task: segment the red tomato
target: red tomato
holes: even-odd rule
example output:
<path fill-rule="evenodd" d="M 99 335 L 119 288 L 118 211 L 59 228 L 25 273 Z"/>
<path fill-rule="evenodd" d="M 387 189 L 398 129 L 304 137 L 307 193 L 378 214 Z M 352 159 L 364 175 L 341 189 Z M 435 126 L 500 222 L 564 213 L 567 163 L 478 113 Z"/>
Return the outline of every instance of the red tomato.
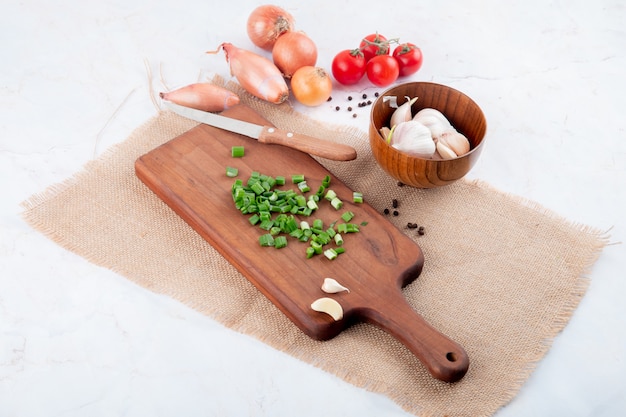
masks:
<path fill-rule="evenodd" d="M 376 34 L 371 34 L 363 38 L 359 46 L 364 55 L 366 61 L 368 61 L 372 58 L 377 55 L 384 55 L 389 54 L 389 43 L 387 39 L 382 35 L 375 33 Z"/>
<path fill-rule="evenodd" d="M 416 73 L 421 67 L 423 60 L 423 56 L 419 47 L 411 43 L 404 43 L 397 46 L 394 50 L 392 56 L 398 61 L 399 67 L 399 76 L 407 76 Z"/>
<path fill-rule="evenodd" d="M 399 65 L 396 59 L 389 55 L 377 55 L 368 62 L 366 70 L 368 79 L 375 85 L 380 87 L 384 87 L 394 82 L 399 77 Z"/>
<path fill-rule="evenodd" d="M 362 53 L 357 49 L 352 50 L 344 50 L 337 54 L 333 60 L 331 70 L 334 77 L 338 82 L 344 85 L 349 85 L 357 83 L 362 78 L 366 71 L 366 62 Z"/>

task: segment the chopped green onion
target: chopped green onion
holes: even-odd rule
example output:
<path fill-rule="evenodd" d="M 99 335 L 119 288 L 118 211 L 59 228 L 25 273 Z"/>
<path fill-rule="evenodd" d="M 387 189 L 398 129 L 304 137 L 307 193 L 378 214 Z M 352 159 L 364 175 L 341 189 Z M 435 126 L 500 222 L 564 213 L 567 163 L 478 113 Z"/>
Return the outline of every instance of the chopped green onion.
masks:
<path fill-rule="evenodd" d="M 311 210 L 315 210 L 319 209 L 319 207 L 314 199 L 310 198 L 307 201 L 307 207 L 311 209 Z"/>
<path fill-rule="evenodd" d="M 350 211 L 347 211 L 343 213 L 341 217 L 345 222 L 349 222 L 354 217 L 354 213 Z"/>
<path fill-rule="evenodd" d="M 323 252 L 324 256 L 330 260 L 333 260 L 337 258 L 338 254 L 335 249 L 331 248 L 329 249 L 328 249 Z"/>
<path fill-rule="evenodd" d="M 363 194 L 359 192 L 353 192 L 353 202 L 356 203 L 363 203 Z"/>
<path fill-rule="evenodd" d="M 309 259 L 313 257 L 316 253 L 314 248 L 310 246 L 306 248 L 306 258 Z"/>
<path fill-rule="evenodd" d="M 274 240 L 274 245 L 276 249 L 280 249 L 286 247 L 288 243 L 286 237 L 281 235 L 282 236 L 277 236 Z"/>
<path fill-rule="evenodd" d="M 316 229 L 323 229 L 323 220 L 319 219 L 315 219 L 313 222 L 313 228 Z"/>
<path fill-rule="evenodd" d="M 326 188 L 328 187 L 331 181 L 331 177 L 328 175 L 326 175 L 324 179 L 322 181 L 322 186 Z"/>
<path fill-rule="evenodd" d="M 325 197 L 326 200 L 332 201 L 335 197 L 336 199 L 337 195 L 334 190 L 330 189 L 329 188 L 326 192 Z"/>
<path fill-rule="evenodd" d="M 309 191 L 310 191 L 310 187 L 308 186 L 307 182 L 303 180 L 303 181 L 298 182 L 298 187 L 301 192 L 305 193 Z"/>
<path fill-rule="evenodd" d="M 331 205 L 337 210 L 338 210 L 343 206 L 343 202 L 337 197 L 334 197 L 331 201 Z"/>
<path fill-rule="evenodd" d="M 285 184 L 285 177 L 283 176 L 276 176 L 275 179 L 276 185 L 277 185 L 281 186 Z"/>
<path fill-rule="evenodd" d="M 343 244 L 343 239 L 341 234 L 339 233 L 338 233 L 334 235 L 334 240 L 337 246 L 342 246 Z"/>
<path fill-rule="evenodd" d="M 244 146 L 233 146 L 231 149 L 231 153 L 232 157 L 237 157 L 235 158 L 243 157 L 245 153 L 245 151 Z"/>
<path fill-rule="evenodd" d="M 256 214 L 255 214 L 249 218 L 249 222 L 251 225 L 255 225 L 260 221 L 260 217 Z"/>
<path fill-rule="evenodd" d="M 305 230 L 311 229 L 310 228 L 310 226 L 308 222 L 306 221 L 301 221 L 300 224 L 300 229 Z"/>
<path fill-rule="evenodd" d="M 295 174 L 293 175 L 292 176 L 292 182 L 295 184 L 297 184 L 301 182 L 305 181 L 305 176 L 302 174 Z"/>
<path fill-rule="evenodd" d="M 274 246 L 274 238 L 270 233 L 262 235 L 259 238 L 259 245 L 265 247 Z"/>
<path fill-rule="evenodd" d="M 271 220 L 264 220 L 260 223 L 259 227 L 263 230 L 269 231 L 274 225 L 274 222 Z"/>
<path fill-rule="evenodd" d="M 265 190 L 263 186 L 258 182 L 254 182 L 250 187 L 253 192 L 258 195 L 262 194 Z"/>
<path fill-rule="evenodd" d="M 226 167 L 226 176 L 232 178 L 237 176 L 239 172 L 237 168 L 231 167 Z"/>
<path fill-rule="evenodd" d="M 333 248 L 333 249 L 338 255 L 344 253 L 346 249 L 343 247 L 335 247 L 337 248 Z"/>
<path fill-rule="evenodd" d="M 313 248 L 315 254 L 322 254 L 323 252 L 323 245 L 316 240 L 311 240 L 310 247 Z"/>

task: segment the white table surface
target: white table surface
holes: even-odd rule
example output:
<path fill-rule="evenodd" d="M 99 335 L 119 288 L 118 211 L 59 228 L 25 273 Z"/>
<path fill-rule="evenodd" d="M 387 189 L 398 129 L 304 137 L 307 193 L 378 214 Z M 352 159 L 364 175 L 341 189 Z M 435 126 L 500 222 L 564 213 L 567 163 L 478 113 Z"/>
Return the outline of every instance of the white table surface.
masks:
<path fill-rule="evenodd" d="M 65 250 L 30 228 L 20 217 L 22 200 L 72 175 L 112 145 L 121 142 L 156 111 L 149 93 L 187 84 L 212 74 L 230 77 L 224 57 L 203 54 L 225 40 L 252 49 L 245 30 L 247 15 L 259 2 L 162 1 L 146 0 L 71 1 L 7 0 L 0 14 L 0 177 L 3 195 L 0 205 L 0 416 L 403 416 L 408 415 L 387 398 L 356 388 L 325 372 L 227 328 L 169 298 L 152 293 Z M 517 396 L 495 416 L 617 416 L 626 414 L 626 286 L 625 282 L 626 172 L 626 9 L 623 0 L 527 1 L 466 0 L 450 1 L 330 1 L 300 2 L 285 0 L 280 3 L 297 18 L 297 28 L 306 31 L 319 45 L 319 65 L 328 68 L 336 52 L 356 46 L 362 36 L 375 32 L 419 44 L 425 55 L 424 67 L 409 80 L 435 81 L 460 89 L 479 102 L 488 119 L 488 143 L 470 178 L 479 178 L 504 191 L 533 200 L 574 222 L 609 231 L 612 240 L 590 272 L 590 287 L 571 320 Z M 353 119 L 325 104 L 316 109 L 296 108 L 318 119 L 366 128 L 366 116 Z M 364 82 L 354 89 L 335 88 L 337 98 L 367 88 Z"/>

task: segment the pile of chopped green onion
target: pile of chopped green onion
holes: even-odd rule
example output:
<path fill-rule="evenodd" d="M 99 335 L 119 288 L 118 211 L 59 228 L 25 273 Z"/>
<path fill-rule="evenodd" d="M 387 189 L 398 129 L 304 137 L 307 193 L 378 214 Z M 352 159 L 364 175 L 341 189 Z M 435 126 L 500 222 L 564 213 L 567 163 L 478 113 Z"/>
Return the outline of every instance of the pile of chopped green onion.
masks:
<path fill-rule="evenodd" d="M 285 248 L 288 243 L 287 236 L 310 244 L 306 249 L 306 258 L 322 254 L 332 261 L 345 251 L 343 247 L 343 235 L 360 231 L 359 225 L 352 223 L 354 213 L 346 210 L 338 220 L 326 226 L 322 219 L 316 218 L 310 223 L 305 220 L 299 221 L 296 216 L 311 217 L 318 208 L 321 201 L 327 200 L 335 210 L 340 210 L 344 204 L 334 191 L 329 188 L 331 178 L 327 175 L 316 192 L 306 196 L 311 190 L 303 174 L 292 175 L 291 182 L 297 186 L 297 190 L 278 188 L 287 184 L 284 176 L 273 177 L 254 171 L 246 182 L 237 178 L 232 185 L 232 197 L 236 208 L 248 216 L 250 224 L 258 227 L 266 232 L 259 237 L 259 244 L 264 247 Z M 354 192 L 353 201 L 357 203 L 363 203 L 362 194 Z M 227 168 L 227 176 L 236 176 L 232 169 Z M 328 244 L 334 244 L 329 249 Z"/>

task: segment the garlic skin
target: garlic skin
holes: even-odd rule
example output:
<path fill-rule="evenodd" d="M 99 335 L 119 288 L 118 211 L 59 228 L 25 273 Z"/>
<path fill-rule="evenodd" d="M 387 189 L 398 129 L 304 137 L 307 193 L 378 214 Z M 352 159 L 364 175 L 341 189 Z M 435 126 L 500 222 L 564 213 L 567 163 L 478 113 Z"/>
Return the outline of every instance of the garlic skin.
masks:
<path fill-rule="evenodd" d="M 331 316 L 335 321 L 340 321 L 343 317 L 343 309 L 339 303 L 335 300 L 327 297 L 323 297 L 316 300 L 311 304 L 311 308 L 315 311 L 325 313 Z"/>
<path fill-rule="evenodd" d="M 412 120 L 400 123 L 392 129 L 390 145 L 400 151 L 413 155 L 426 158 L 432 157 L 436 150 L 435 142 L 432 138 L 430 129 L 418 121 Z"/>
<path fill-rule="evenodd" d="M 343 286 L 333 278 L 325 278 L 321 288 L 324 292 L 331 294 L 338 293 L 344 291 L 350 292 L 349 289 Z"/>
<path fill-rule="evenodd" d="M 418 98 L 416 97 L 412 99 L 405 97 L 407 101 L 396 109 L 392 115 L 390 121 L 390 127 L 392 128 L 402 122 L 409 121 L 413 118 L 411 111 L 411 107 L 415 102 Z"/>

